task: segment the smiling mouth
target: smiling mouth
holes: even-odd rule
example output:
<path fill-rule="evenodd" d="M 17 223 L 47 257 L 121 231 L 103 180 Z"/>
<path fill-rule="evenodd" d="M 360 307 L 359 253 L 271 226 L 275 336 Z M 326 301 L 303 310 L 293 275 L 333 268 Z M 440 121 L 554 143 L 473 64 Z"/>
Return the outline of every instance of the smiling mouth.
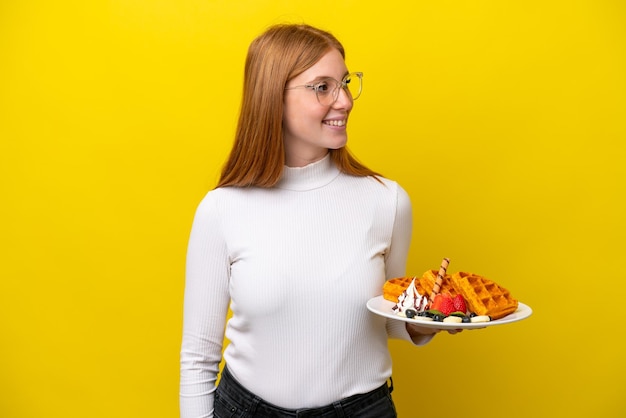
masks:
<path fill-rule="evenodd" d="M 346 120 L 344 119 L 340 120 L 326 120 L 322 122 L 327 125 L 340 127 L 346 125 Z"/>

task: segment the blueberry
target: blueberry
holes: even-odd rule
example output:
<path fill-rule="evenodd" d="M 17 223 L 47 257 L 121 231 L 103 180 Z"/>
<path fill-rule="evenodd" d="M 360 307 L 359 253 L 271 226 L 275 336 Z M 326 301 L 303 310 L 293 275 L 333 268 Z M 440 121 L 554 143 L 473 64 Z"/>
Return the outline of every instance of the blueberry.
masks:
<path fill-rule="evenodd" d="M 478 315 L 474 312 L 471 312 L 470 314 L 470 318 L 472 318 Z"/>
<path fill-rule="evenodd" d="M 407 318 L 412 318 L 416 316 L 417 314 L 417 312 L 415 310 L 411 309 L 407 309 L 405 312 Z"/>
<path fill-rule="evenodd" d="M 436 314 L 433 317 L 433 321 L 438 322 L 443 322 L 443 318 L 444 319 L 442 315 Z"/>
<path fill-rule="evenodd" d="M 471 322 L 471 318 L 468 316 L 463 316 L 462 319 L 462 323 L 469 323 Z"/>

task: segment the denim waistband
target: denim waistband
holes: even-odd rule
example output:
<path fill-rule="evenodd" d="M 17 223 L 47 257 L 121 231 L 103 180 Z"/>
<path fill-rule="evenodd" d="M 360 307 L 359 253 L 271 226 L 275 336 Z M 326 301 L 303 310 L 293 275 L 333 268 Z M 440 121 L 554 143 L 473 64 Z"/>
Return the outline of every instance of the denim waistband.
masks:
<path fill-rule="evenodd" d="M 267 402 L 245 388 L 235 379 L 229 371 L 228 367 L 224 367 L 216 395 L 231 398 L 232 401 L 238 404 L 241 409 L 247 411 L 247 416 L 259 416 L 277 418 L 287 417 L 300 418 L 325 418 L 350 416 L 385 397 L 390 397 L 390 389 L 386 383 L 376 389 L 364 394 L 356 394 L 328 405 L 316 408 L 294 409 L 289 409 L 280 407 Z"/>

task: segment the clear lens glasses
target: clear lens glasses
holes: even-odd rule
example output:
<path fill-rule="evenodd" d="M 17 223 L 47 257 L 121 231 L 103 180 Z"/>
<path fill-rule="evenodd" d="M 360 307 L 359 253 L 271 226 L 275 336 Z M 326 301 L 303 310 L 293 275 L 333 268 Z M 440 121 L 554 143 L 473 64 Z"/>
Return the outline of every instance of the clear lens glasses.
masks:
<path fill-rule="evenodd" d="M 318 102 L 322 105 L 331 106 L 336 102 L 339 96 L 340 89 L 343 88 L 344 90 L 352 100 L 356 100 L 360 95 L 362 91 L 362 82 L 363 72 L 355 72 L 347 75 L 340 81 L 334 79 L 329 77 L 320 79 L 313 83 L 302 85 L 289 87 L 285 90 L 300 88 L 305 88 L 315 91 Z"/>

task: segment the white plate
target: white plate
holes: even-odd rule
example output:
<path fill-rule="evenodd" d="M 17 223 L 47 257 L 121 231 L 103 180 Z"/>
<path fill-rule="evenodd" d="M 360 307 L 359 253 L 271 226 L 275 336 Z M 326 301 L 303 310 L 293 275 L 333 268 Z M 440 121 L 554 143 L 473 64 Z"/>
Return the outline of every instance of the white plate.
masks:
<path fill-rule="evenodd" d="M 395 303 L 387 300 L 381 295 L 370 299 L 367 303 L 367 308 L 372 312 L 378 315 L 392 319 L 403 321 L 430 328 L 445 329 L 472 329 L 483 328 L 491 326 L 500 325 L 519 321 L 528 317 L 532 314 L 532 310 L 529 306 L 519 302 L 518 309 L 514 312 L 502 318 L 488 322 L 474 323 L 452 323 L 428 321 L 420 319 L 420 317 L 409 318 L 395 314 L 392 310 Z"/>

